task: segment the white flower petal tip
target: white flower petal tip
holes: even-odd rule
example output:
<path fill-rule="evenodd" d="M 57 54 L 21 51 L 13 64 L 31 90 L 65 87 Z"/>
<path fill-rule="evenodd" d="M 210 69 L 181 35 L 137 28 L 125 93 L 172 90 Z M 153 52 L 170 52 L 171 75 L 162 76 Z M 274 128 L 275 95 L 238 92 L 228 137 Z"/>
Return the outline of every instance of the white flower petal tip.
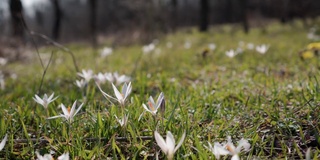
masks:
<path fill-rule="evenodd" d="M 57 160 L 69 160 L 70 158 L 69 157 L 69 153 L 67 153 L 69 152 L 65 153 L 58 157 Z"/>
<path fill-rule="evenodd" d="M 63 117 L 70 123 L 74 122 L 73 121 L 74 116 L 79 112 L 83 105 L 83 102 L 76 110 L 76 107 L 77 99 L 73 104 L 71 108 L 69 106 L 68 108 L 66 107 L 62 104 L 60 105 L 63 112 L 64 113 L 60 115 L 47 118 L 48 119 L 53 119 Z"/>
<path fill-rule="evenodd" d="M 101 89 L 99 85 L 98 86 L 99 89 L 106 98 L 110 98 L 119 102 L 120 105 L 123 106 L 125 105 L 125 102 L 127 98 L 131 92 L 132 88 L 131 83 L 130 81 L 129 84 L 125 83 L 124 84 L 122 87 L 121 94 L 120 92 L 112 82 L 112 86 L 114 91 L 115 97 L 113 97 L 106 93 Z"/>
<path fill-rule="evenodd" d="M 175 140 L 171 132 L 169 130 L 167 133 L 166 140 L 164 140 L 162 136 L 156 131 L 154 133 L 155 139 L 158 145 L 165 154 L 169 160 L 172 160 L 174 156 L 174 154 L 181 146 L 185 138 L 186 134 L 186 132 L 184 132 L 177 145 L 176 147 L 175 144 Z"/>
<path fill-rule="evenodd" d="M 127 115 L 123 116 L 125 117 L 119 118 L 115 115 L 115 117 L 117 121 L 120 125 L 121 127 L 125 127 L 127 125 L 129 116 L 127 113 Z"/>
<path fill-rule="evenodd" d="M 47 94 L 44 94 L 43 98 L 41 98 L 37 95 L 36 94 L 34 98 L 33 96 L 34 101 L 38 103 L 44 107 L 46 109 L 47 109 L 48 105 L 52 102 L 58 98 L 58 96 L 54 98 L 52 97 L 54 97 L 54 93 L 52 93 L 48 98 Z"/>
<path fill-rule="evenodd" d="M 228 136 L 227 139 L 227 143 L 226 143 L 223 145 L 217 142 L 215 142 L 213 148 L 212 145 L 208 142 L 210 147 L 206 147 L 215 155 L 216 159 L 220 159 L 220 156 L 223 155 L 230 155 L 232 156 L 232 160 L 240 160 L 240 158 L 238 154 L 241 152 L 242 148 L 246 151 L 248 151 L 250 148 L 250 142 L 249 144 L 248 140 L 242 139 L 238 142 L 238 146 L 236 148 L 233 143 L 230 136 Z"/>
<path fill-rule="evenodd" d="M 4 146 L 5 146 L 7 139 L 7 135 L 8 137 L 7 133 L 1 142 L 0 145 L 0 151 L 3 150 Z"/>
<path fill-rule="evenodd" d="M 91 70 L 85 70 L 83 69 L 81 73 L 77 73 L 78 75 L 79 76 L 83 78 L 87 83 L 93 78 L 93 71 Z"/>
<path fill-rule="evenodd" d="M 158 97 L 156 103 L 153 98 L 153 97 L 150 96 L 148 101 L 147 105 L 143 104 L 142 105 L 145 110 L 149 112 L 153 115 L 156 115 L 158 111 L 158 109 L 162 107 L 165 108 L 165 104 L 164 95 L 162 91 Z"/>

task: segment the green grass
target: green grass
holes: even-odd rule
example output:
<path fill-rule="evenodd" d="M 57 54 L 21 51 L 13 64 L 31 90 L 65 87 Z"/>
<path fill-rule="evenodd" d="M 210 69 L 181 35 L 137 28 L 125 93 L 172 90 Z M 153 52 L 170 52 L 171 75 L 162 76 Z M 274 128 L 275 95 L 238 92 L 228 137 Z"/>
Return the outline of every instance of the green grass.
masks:
<path fill-rule="evenodd" d="M 152 53 L 145 55 L 141 53 L 141 45 L 117 46 L 112 55 L 101 59 L 98 51 L 94 51 L 90 47 L 77 44 L 67 46 L 75 55 L 79 69 L 91 69 L 95 72 L 117 72 L 131 76 L 133 89 L 123 112 L 117 102 L 111 103 L 104 98 L 93 81 L 88 84 L 86 98 L 83 97 L 83 91 L 73 84 L 78 77 L 69 54 L 51 47 L 41 49 L 41 56 L 50 57 L 50 53 L 54 51 L 53 58 L 45 76 L 40 96 L 54 92 L 59 98 L 48 106 L 49 115 L 54 116 L 62 113 L 59 104 L 71 105 L 76 100 L 84 105 L 71 127 L 62 119 L 47 120 L 47 114 L 44 108 L 31 99 L 38 92 L 43 71 L 36 53 L 26 62 L 13 62 L 0 69 L 10 74 L 17 74 L 17 79 L 6 78 L 6 89 L 0 91 L 0 129 L 1 138 L 8 132 L 9 137 L 4 149 L 0 154 L 3 159 L 34 159 L 36 150 L 43 154 L 55 150 L 54 158 L 68 151 L 72 159 L 147 159 L 153 157 L 159 149 L 154 139 L 140 140 L 142 136 L 152 136 L 156 128 L 163 137 L 170 130 L 177 140 L 186 130 L 187 136 L 182 146 L 175 155 L 175 159 L 214 159 L 214 155 L 205 147 L 208 143 L 225 142 L 228 135 L 236 142 L 242 138 L 248 139 L 251 146 L 249 151 L 240 153 L 243 159 L 259 158 L 264 159 L 304 159 L 307 148 L 311 147 L 314 159 L 318 159 L 320 142 L 319 75 L 319 58 L 315 58 L 302 61 L 297 53 L 312 42 L 306 38 L 307 31 L 298 23 L 293 26 L 274 24 L 267 27 L 267 33 L 263 33 L 260 29 L 254 29 L 247 35 L 238 30 L 234 31 L 228 26 L 213 27 L 208 33 L 200 33 L 193 29 L 188 29 L 160 38 L 157 47 L 161 49 L 160 55 Z M 145 113 L 139 122 L 138 118 L 144 110 L 141 103 L 147 103 L 149 95 L 155 97 L 164 92 L 166 103 L 166 109 L 162 119 L 159 113 L 156 119 L 149 113 Z M 226 57 L 225 51 L 237 47 L 239 41 L 257 44 L 270 44 L 270 48 L 266 54 L 262 55 L 253 50 L 247 50 L 233 58 Z M 120 127 L 114 115 L 122 118 L 124 112 L 129 114 L 129 122 L 126 128 Z M 215 43 L 218 47 L 203 58 L 201 53 L 210 43 Z M 113 91 L 109 82 L 101 86 L 104 91 L 113 95 Z M 49 143 L 32 142 L 30 138 L 47 139 Z M 193 44 L 190 49 L 184 49 L 185 40 Z M 166 42 L 172 42 L 173 48 L 166 48 Z M 18 143 L 16 139 L 26 139 L 26 142 Z M 88 141 L 89 138 L 96 138 L 96 141 Z M 161 153 L 159 158 L 164 159 L 165 155 Z M 126 136 L 126 141 L 118 140 Z M 48 63 L 48 58 L 42 62 Z"/>

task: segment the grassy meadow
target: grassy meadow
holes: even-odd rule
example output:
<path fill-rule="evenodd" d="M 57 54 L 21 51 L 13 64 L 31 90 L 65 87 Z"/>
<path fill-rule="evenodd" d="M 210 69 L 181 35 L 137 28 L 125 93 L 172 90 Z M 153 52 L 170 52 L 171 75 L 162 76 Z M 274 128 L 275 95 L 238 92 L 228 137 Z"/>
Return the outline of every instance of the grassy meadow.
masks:
<path fill-rule="evenodd" d="M 0 159 L 36 159 L 36 150 L 42 155 L 51 152 L 54 158 L 68 152 L 71 159 L 157 159 L 166 159 L 166 155 L 161 151 L 154 137 L 154 130 L 164 137 L 168 130 L 172 133 L 177 144 L 185 131 L 186 135 L 181 147 L 174 153 L 174 159 L 190 159 L 197 160 L 216 159 L 215 154 L 210 151 L 208 142 L 213 146 L 215 142 L 224 143 L 229 135 L 236 146 L 242 138 L 250 143 L 250 148 L 239 153 L 240 159 L 305 159 L 307 149 L 311 148 L 311 159 L 319 159 L 320 153 L 320 91 L 319 60 L 317 56 L 302 60 L 298 53 L 314 41 L 307 38 L 308 29 L 304 28 L 301 23 L 296 22 L 292 25 L 269 24 L 264 32 L 260 28 L 253 29 L 246 35 L 239 29 L 229 26 L 212 27 L 208 33 L 201 33 L 191 27 L 162 37 L 152 42 L 156 48 L 148 53 L 143 53 L 141 43 L 128 46 L 115 46 L 111 55 L 100 57 L 102 47 L 96 50 L 87 45 L 75 44 L 66 45 L 74 54 L 78 72 L 69 54 L 53 46 L 40 48 L 39 52 L 43 67 L 35 50 L 23 61 L 12 62 L 0 67 L 4 75 L 5 86 L 0 92 L 0 139 L 8 135 L 6 145 L 0 153 Z M 76 73 L 84 70 L 92 70 L 94 74 L 110 72 L 117 72 L 131 77 L 132 91 L 123 104 L 119 104 L 116 100 L 104 97 L 93 78 L 82 89 L 75 85 L 76 80 L 83 79 Z M 63 113 L 60 104 L 71 107 L 75 100 L 78 108 L 83 103 L 82 107 L 71 122 L 63 118 L 47 119 Z M 163 91 L 165 102 L 155 115 L 146 112 L 142 104 L 147 104 L 151 95 L 155 100 Z M 35 94 L 42 98 L 44 94 L 52 95 L 59 97 L 48 105 L 47 109 L 34 101 Z M 114 96 L 114 89 L 109 81 L 99 85 L 105 93 Z M 254 49 L 248 48 L 248 44 L 255 46 L 265 44 L 270 47 L 263 55 Z M 241 48 L 242 52 L 232 57 L 226 56 L 226 50 Z M 128 114 L 128 121 L 122 126 L 116 117 L 120 119 Z M 232 159 L 230 155 L 220 156 L 220 159 Z M 107 41 L 101 46 L 110 46 L 112 41 Z M 123 83 L 114 85 L 121 89 Z M 210 44 L 216 47 L 209 49 Z"/>

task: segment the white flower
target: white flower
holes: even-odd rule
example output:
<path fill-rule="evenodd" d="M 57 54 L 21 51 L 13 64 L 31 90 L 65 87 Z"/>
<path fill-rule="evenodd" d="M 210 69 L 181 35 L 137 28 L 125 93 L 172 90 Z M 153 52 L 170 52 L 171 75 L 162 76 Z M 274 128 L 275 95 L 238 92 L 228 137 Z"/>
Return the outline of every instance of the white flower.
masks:
<path fill-rule="evenodd" d="M 215 50 L 216 48 L 216 44 L 212 43 L 211 42 L 208 46 L 211 51 Z"/>
<path fill-rule="evenodd" d="M 190 49 L 191 47 L 191 42 L 187 41 L 184 43 L 184 48 L 186 49 Z"/>
<path fill-rule="evenodd" d="M 58 157 L 57 160 L 69 160 L 69 153 L 67 153 L 69 152 L 65 153 Z"/>
<path fill-rule="evenodd" d="M 0 147 L 0 151 L 3 149 L 6 143 L 7 139 L 7 133 L 2 141 L 1 140 Z"/>
<path fill-rule="evenodd" d="M 75 115 L 79 112 L 83 105 L 83 102 L 78 108 L 77 110 L 76 107 L 76 102 L 77 102 L 76 100 L 73 104 L 71 110 L 70 107 L 66 108 L 63 104 L 60 105 L 62 109 L 63 113 L 63 114 L 56 116 L 50 117 L 47 119 L 53 119 L 63 117 L 69 122 L 71 123 L 72 122 Z"/>
<path fill-rule="evenodd" d="M 225 145 L 221 145 L 221 144 L 217 142 L 213 145 L 215 146 L 213 148 L 209 142 L 209 149 L 216 157 L 218 160 L 220 157 L 220 155 L 232 155 L 232 156 L 231 160 L 240 160 L 240 158 L 238 154 L 241 152 L 242 148 L 246 151 L 248 151 L 250 147 L 250 145 L 247 140 L 243 139 L 242 139 L 238 142 L 238 146 L 236 148 L 233 143 L 230 136 L 227 137 L 228 141 Z"/>
<path fill-rule="evenodd" d="M 51 154 L 46 154 L 42 156 L 43 155 L 39 155 L 41 154 L 37 151 L 35 152 L 38 160 L 53 160 L 53 158 Z"/>
<path fill-rule="evenodd" d="M 123 127 L 127 125 L 129 115 L 126 115 L 120 119 L 121 118 L 118 118 L 115 114 L 115 118 L 116 118 L 118 123 L 119 123 L 121 127 Z"/>
<path fill-rule="evenodd" d="M 104 84 L 106 81 L 107 80 L 105 74 L 99 73 L 96 75 L 94 75 L 94 79 L 96 83 L 100 84 Z"/>
<path fill-rule="evenodd" d="M 108 47 L 104 47 L 101 52 L 100 55 L 101 57 L 105 57 L 111 55 L 113 53 L 113 49 Z"/>
<path fill-rule="evenodd" d="M 269 45 L 268 45 L 262 44 L 264 45 L 256 46 L 256 51 L 261 54 L 265 54 L 268 50 L 269 49 Z"/>
<path fill-rule="evenodd" d="M 148 106 L 144 104 L 143 105 L 144 109 L 154 115 L 156 115 L 157 112 L 164 100 L 164 95 L 161 91 L 160 95 L 159 95 L 157 100 L 155 104 L 155 102 L 152 96 L 149 97 Z"/>
<path fill-rule="evenodd" d="M 209 146 L 208 149 L 215 155 L 216 159 L 220 160 L 218 159 L 220 159 L 220 155 L 228 155 L 230 152 L 224 148 L 225 147 L 220 144 L 221 143 L 216 142 L 214 143 L 214 147 L 212 147 L 212 146 L 208 141 Z"/>
<path fill-rule="evenodd" d="M 253 43 L 249 43 L 248 42 L 247 47 L 249 50 L 253 50 L 254 48 L 254 44 Z"/>
<path fill-rule="evenodd" d="M 42 99 L 37 95 L 36 94 L 34 98 L 33 96 L 33 98 L 36 102 L 40 104 L 46 109 L 47 109 L 49 104 L 58 98 L 58 96 L 54 98 L 52 97 L 54 97 L 54 93 L 52 93 L 48 99 L 47 93 L 46 95 L 45 93 Z"/>
<path fill-rule="evenodd" d="M 35 151 L 38 160 L 54 160 L 54 159 L 51 154 L 46 154 L 42 156 L 37 150 L 36 153 Z M 65 153 L 63 154 L 56 159 L 58 160 L 69 160 L 69 153 Z"/>
<path fill-rule="evenodd" d="M 239 46 L 236 50 L 236 54 L 240 54 L 243 53 L 243 49 L 240 47 Z"/>
<path fill-rule="evenodd" d="M 76 80 L 75 85 L 79 87 L 81 89 L 85 87 L 87 83 L 84 79 L 80 79 L 82 80 Z"/>
<path fill-rule="evenodd" d="M 0 69 L 0 89 L 4 90 L 5 88 L 5 82 L 4 75 Z"/>
<path fill-rule="evenodd" d="M 158 145 L 161 149 L 166 155 L 168 159 L 168 160 L 172 160 L 174 156 L 174 154 L 179 148 L 182 144 L 185 138 L 186 135 L 185 131 L 181 137 L 179 142 L 176 147 L 175 144 L 175 140 L 171 132 L 169 130 L 167 133 L 166 140 L 164 140 L 160 134 L 156 131 L 154 133 L 155 139 Z"/>
<path fill-rule="evenodd" d="M 155 51 L 155 44 L 153 43 L 151 43 L 142 47 L 142 50 L 144 54 L 147 54 L 153 51 L 154 49 Z"/>
<path fill-rule="evenodd" d="M 232 49 L 225 52 L 225 53 L 228 57 L 232 58 L 236 56 L 237 54 L 238 53 L 234 50 Z"/>
<path fill-rule="evenodd" d="M 8 61 L 6 58 L 0 57 L 0 65 L 6 65 Z"/>
<path fill-rule="evenodd" d="M 125 82 L 129 82 L 131 78 L 128 76 L 124 75 L 120 75 L 116 72 L 112 73 L 107 72 L 106 74 L 105 72 L 105 76 L 106 80 L 107 80 L 112 83 L 116 83 L 114 84 L 118 85 Z"/>
<path fill-rule="evenodd" d="M 93 75 L 93 71 L 91 70 L 82 70 L 82 72 L 81 73 L 77 73 L 80 77 L 84 78 L 85 81 L 88 82 L 92 79 Z"/>
<path fill-rule="evenodd" d="M 119 91 L 112 82 L 112 85 L 116 98 L 113 97 L 103 91 L 102 90 L 99 86 L 98 84 L 98 86 L 103 95 L 107 98 L 109 98 L 113 99 L 117 101 L 123 106 L 124 106 L 125 102 L 126 99 L 131 92 L 132 88 L 131 85 L 131 81 L 129 84 L 125 83 L 124 84 L 122 87 L 122 89 L 121 94 Z"/>

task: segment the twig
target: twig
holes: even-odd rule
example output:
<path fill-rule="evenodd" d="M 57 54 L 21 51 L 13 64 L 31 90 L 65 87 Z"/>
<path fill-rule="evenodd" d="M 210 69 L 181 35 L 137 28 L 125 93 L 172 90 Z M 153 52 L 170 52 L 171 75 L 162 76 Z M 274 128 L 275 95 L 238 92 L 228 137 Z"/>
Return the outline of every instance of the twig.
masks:
<path fill-rule="evenodd" d="M 70 54 L 72 58 L 74 66 L 77 72 L 79 72 L 79 69 L 76 62 L 75 57 L 72 51 L 70 50 L 66 47 L 65 47 L 61 44 L 51 39 L 45 35 L 31 31 L 31 33 L 29 34 L 33 35 L 38 36 L 46 40 L 53 45 L 62 50 L 65 52 L 66 52 Z"/>
<path fill-rule="evenodd" d="M 52 60 L 53 55 L 53 51 L 52 51 L 49 61 L 43 72 L 40 84 L 38 92 L 39 94 L 41 92 L 42 86 L 44 79 L 45 76 L 48 68 Z"/>
<path fill-rule="evenodd" d="M 36 143 L 34 142 L 44 143 L 48 143 L 50 142 L 46 139 L 39 139 L 35 138 L 31 138 L 29 139 L 14 139 L 14 143 L 25 143 L 32 142 Z M 111 139 L 109 138 L 103 137 L 105 138 L 85 138 L 84 141 L 89 142 L 95 142 L 100 141 L 107 142 Z M 138 141 L 151 140 L 153 139 L 153 136 L 139 136 L 141 137 L 137 137 L 137 139 Z M 115 140 L 119 142 L 129 142 L 130 139 L 126 137 L 116 137 Z"/>
<path fill-rule="evenodd" d="M 40 63 L 42 67 L 43 69 L 44 67 L 44 65 L 42 60 L 40 56 L 40 54 L 36 43 L 33 37 L 31 36 L 30 35 L 33 44 L 36 50 L 37 55 L 40 61 Z M 19 15 L 23 18 L 21 18 L 22 24 L 22 25 L 27 32 L 28 34 L 32 35 L 31 32 L 33 31 L 30 31 L 26 23 L 22 14 Z"/>

